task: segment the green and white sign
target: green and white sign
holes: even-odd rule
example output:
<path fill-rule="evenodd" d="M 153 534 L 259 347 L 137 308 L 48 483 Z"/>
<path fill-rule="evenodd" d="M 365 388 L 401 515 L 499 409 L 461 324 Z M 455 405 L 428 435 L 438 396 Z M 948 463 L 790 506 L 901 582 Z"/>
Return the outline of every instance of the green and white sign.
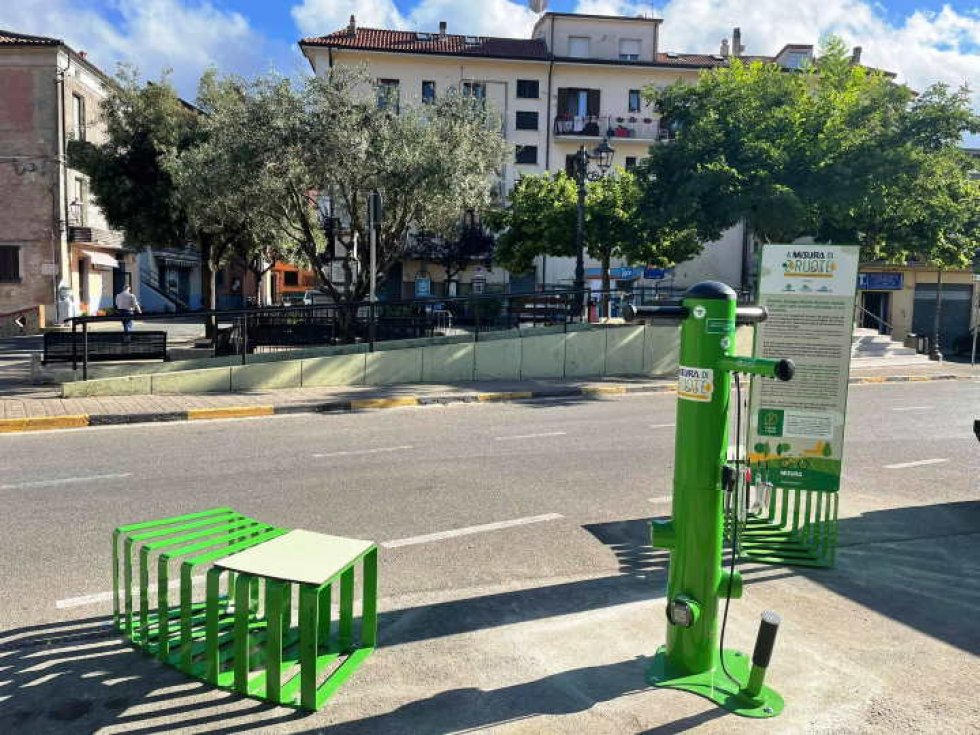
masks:
<path fill-rule="evenodd" d="M 755 329 L 755 357 L 792 359 L 796 365 L 796 376 L 789 382 L 754 379 L 750 399 L 749 458 L 752 465 L 768 468 L 768 479 L 778 487 L 825 491 L 839 491 L 859 252 L 858 246 L 766 244 L 762 247 L 759 304 L 767 308 L 769 317 Z"/>

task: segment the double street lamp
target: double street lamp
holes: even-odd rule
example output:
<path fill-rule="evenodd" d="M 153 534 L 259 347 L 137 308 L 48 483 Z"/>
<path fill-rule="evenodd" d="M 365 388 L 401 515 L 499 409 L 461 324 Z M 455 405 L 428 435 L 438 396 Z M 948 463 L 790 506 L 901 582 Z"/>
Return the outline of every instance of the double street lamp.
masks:
<path fill-rule="evenodd" d="M 609 143 L 606 137 L 592 152 L 587 151 L 583 144 L 575 155 L 575 176 L 577 184 L 577 206 L 575 286 L 578 312 L 584 314 L 585 304 L 584 238 L 584 219 L 586 188 L 586 181 L 597 181 L 604 177 L 612 165 L 615 150 Z M 589 171 L 590 160 L 595 162 L 599 171 Z"/>

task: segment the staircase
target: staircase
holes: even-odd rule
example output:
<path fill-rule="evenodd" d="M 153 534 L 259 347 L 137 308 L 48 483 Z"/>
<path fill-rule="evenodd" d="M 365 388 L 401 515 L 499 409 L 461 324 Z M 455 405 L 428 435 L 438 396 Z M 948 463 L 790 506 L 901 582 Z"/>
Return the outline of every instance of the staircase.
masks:
<path fill-rule="evenodd" d="M 851 365 L 852 369 L 859 367 L 885 367 L 929 364 L 930 360 L 927 355 L 919 354 L 913 349 L 906 347 L 900 342 L 893 340 L 889 335 L 881 334 L 876 329 L 864 328 L 856 328 L 853 333 L 853 338 L 851 356 Z"/>
<path fill-rule="evenodd" d="M 175 293 L 159 281 L 158 275 L 154 270 L 144 267 L 140 268 L 140 283 L 141 287 L 148 287 L 173 305 L 175 311 L 186 311 L 190 310 L 190 306 Z"/>

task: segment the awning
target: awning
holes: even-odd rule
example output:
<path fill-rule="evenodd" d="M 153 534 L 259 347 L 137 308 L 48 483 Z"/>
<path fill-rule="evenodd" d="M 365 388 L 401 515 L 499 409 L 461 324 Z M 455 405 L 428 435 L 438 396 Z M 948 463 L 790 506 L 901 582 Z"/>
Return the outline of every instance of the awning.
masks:
<path fill-rule="evenodd" d="M 108 254 L 92 250 L 81 250 L 83 256 L 89 258 L 93 266 L 101 268 L 112 269 L 119 267 L 119 263 L 116 258 Z"/>

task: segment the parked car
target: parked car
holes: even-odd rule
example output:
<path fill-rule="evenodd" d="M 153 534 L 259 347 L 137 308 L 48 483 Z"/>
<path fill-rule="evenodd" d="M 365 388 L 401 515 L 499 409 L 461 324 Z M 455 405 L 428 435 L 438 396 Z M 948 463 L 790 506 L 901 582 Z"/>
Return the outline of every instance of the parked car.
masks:
<path fill-rule="evenodd" d="M 307 306 L 324 305 L 329 305 L 334 303 L 334 302 L 330 295 L 324 292 L 316 290 L 308 290 L 303 295 L 302 303 Z"/>
<path fill-rule="evenodd" d="M 282 295 L 280 302 L 282 306 L 288 307 L 289 306 L 300 306 L 304 305 L 304 298 L 305 294 L 301 293 L 291 293 Z"/>

